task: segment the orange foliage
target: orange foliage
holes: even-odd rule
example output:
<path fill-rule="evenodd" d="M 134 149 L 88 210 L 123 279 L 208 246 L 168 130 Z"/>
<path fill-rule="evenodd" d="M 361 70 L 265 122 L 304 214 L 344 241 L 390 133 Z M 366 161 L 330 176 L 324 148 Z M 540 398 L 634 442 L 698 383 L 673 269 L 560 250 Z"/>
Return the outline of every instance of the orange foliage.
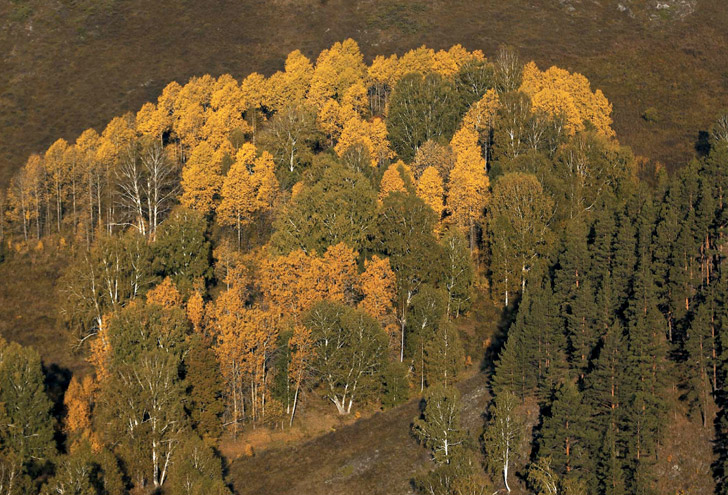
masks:
<path fill-rule="evenodd" d="M 161 306 L 166 309 L 169 309 L 182 306 L 182 297 L 170 277 L 166 277 L 161 283 L 147 293 L 147 302 L 150 304 L 155 304 Z"/>
<path fill-rule="evenodd" d="M 473 131 L 466 128 L 461 128 L 452 139 L 451 146 L 456 157 L 456 163 L 450 174 L 448 185 L 447 205 L 452 215 L 452 219 L 459 228 L 465 232 L 470 231 L 471 241 L 471 248 L 473 245 L 474 227 L 481 219 L 489 197 L 488 189 L 489 181 L 485 171 L 485 162 L 482 156 L 482 151 L 478 143 L 478 135 Z"/>
<path fill-rule="evenodd" d="M 479 134 L 489 131 L 493 127 L 495 116 L 500 104 L 497 92 L 493 89 L 489 89 L 480 100 L 474 103 L 469 109 L 463 119 L 463 127 L 468 128 Z"/>
<path fill-rule="evenodd" d="M 102 323 L 95 338 L 91 341 L 90 348 L 90 354 L 88 358 L 89 363 L 94 367 L 98 383 L 102 384 L 109 378 L 110 374 L 108 361 L 111 353 L 111 346 L 106 333 L 111 315 L 107 314 L 102 317 Z"/>
<path fill-rule="evenodd" d="M 189 298 L 186 307 L 186 312 L 188 320 L 192 323 L 193 329 L 197 333 L 203 333 L 203 325 L 205 313 L 205 308 L 203 298 L 199 291 L 195 291 Z"/>
<path fill-rule="evenodd" d="M 431 166 L 425 169 L 417 183 L 417 194 L 435 213 L 438 219 L 441 218 L 444 207 L 443 197 L 444 193 L 443 180 L 436 168 Z"/>
<path fill-rule="evenodd" d="M 371 122 L 363 120 L 359 117 L 355 116 L 346 121 L 343 125 L 339 140 L 334 149 L 337 154 L 341 157 L 349 148 L 359 145 L 365 147 L 371 157 L 371 166 L 376 167 L 381 160 L 384 160 L 395 156 L 394 152 L 390 149 L 387 137 L 387 132 L 385 123 L 380 118 L 374 118 Z"/>
<path fill-rule="evenodd" d="M 208 214 L 216 208 L 217 201 L 223 182 L 221 161 L 224 155 L 217 152 L 207 142 L 203 142 L 194 148 L 182 172 L 182 179 L 181 184 L 183 192 L 180 198 L 182 205 Z"/>
<path fill-rule="evenodd" d="M 598 89 L 592 93 L 590 84 L 587 78 L 580 74 L 567 71 L 554 66 L 544 72 L 540 71 L 533 61 L 524 66 L 522 84 L 520 90 L 527 94 L 531 97 L 534 110 L 542 110 L 552 115 L 561 114 L 565 115 L 567 128 L 571 135 L 584 129 L 584 120 L 592 123 L 598 132 L 607 137 L 612 137 L 616 134 L 611 128 L 612 121 L 611 117 L 612 107 L 602 92 Z"/>
<path fill-rule="evenodd" d="M 394 192 L 406 192 L 405 182 L 400 172 L 400 168 L 405 166 L 403 162 L 399 161 L 391 165 L 390 165 L 383 175 L 380 184 L 380 189 L 378 198 L 381 203 L 388 195 Z"/>
<path fill-rule="evenodd" d="M 357 276 L 356 261 L 357 253 L 342 243 L 341 243 L 330 247 L 322 257 L 307 254 L 301 250 L 294 251 L 287 255 L 271 259 L 267 258 L 261 261 L 259 283 L 266 302 L 276 314 L 283 318 L 297 321 L 304 312 L 316 303 L 325 299 L 345 303 L 350 301 Z"/>
<path fill-rule="evenodd" d="M 80 380 L 75 375 L 71 380 L 64 396 L 64 404 L 67 410 L 67 415 L 65 421 L 66 430 L 75 436 L 72 447 L 81 440 L 89 440 L 94 451 L 99 451 L 101 447 L 100 439 L 94 433 L 92 429 L 92 409 L 96 393 L 98 389 L 98 385 L 91 376 L 86 376 Z"/>

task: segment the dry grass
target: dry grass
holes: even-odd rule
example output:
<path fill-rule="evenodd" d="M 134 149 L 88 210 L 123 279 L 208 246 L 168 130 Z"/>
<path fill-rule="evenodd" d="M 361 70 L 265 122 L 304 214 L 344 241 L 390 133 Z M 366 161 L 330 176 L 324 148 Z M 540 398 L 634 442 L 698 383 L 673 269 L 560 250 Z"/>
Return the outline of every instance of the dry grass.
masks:
<path fill-rule="evenodd" d="M 378 412 L 354 422 L 346 421 L 336 429 L 312 439 L 282 446 L 271 447 L 251 457 L 242 457 L 232 462 L 229 468 L 229 477 L 239 495 L 288 494 L 326 495 L 403 494 L 412 493 L 410 481 L 418 472 L 432 467 L 428 451 L 417 443 L 411 433 L 411 423 L 419 411 L 419 400 L 415 399 L 392 410 Z M 463 424 L 476 439 L 482 430 L 482 414 L 489 400 L 484 375 L 472 374 L 459 385 L 464 405 Z"/>
<path fill-rule="evenodd" d="M 64 373 L 82 373 L 88 370 L 88 364 L 73 352 L 73 344 L 67 332 L 61 329 L 57 319 L 58 313 L 56 283 L 68 259 L 68 253 L 55 242 L 53 238 L 46 238 L 40 247 L 36 241 L 31 242 L 29 246 L 21 248 L 23 252 L 11 254 L 4 262 L 0 263 L 0 336 L 11 341 L 35 348 L 39 353 L 46 367 L 60 370 Z"/>
<path fill-rule="evenodd" d="M 253 71 L 271 72 L 281 67 L 286 53 L 298 47 L 311 57 L 335 41 L 351 36 L 359 41 L 366 56 L 406 50 L 424 43 L 439 49 L 457 43 L 492 54 L 501 43 L 511 44 L 542 66 L 554 64 L 585 73 L 615 103 L 615 126 L 622 141 L 633 146 L 637 153 L 677 166 L 691 155 L 699 130 L 705 130 L 720 108 L 728 106 L 728 29 L 728 11 L 721 0 L 698 0 L 696 12 L 682 19 L 665 9 L 651 22 L 642 1 L 623 2 L 633 10 L 620 12 L 615 1 L 491 0 L 465 1 L 342 0 L 203 2 L 184 0 L 140 0 L 70 1 L 15 0 L 0 3 L 0 184 L 4 184 L 30 152 L 42 150 L 58 137 L 73 139 L 86 127 L 100 128 L 113 116 L 138 109 L 144 101 L 153 100 L 169 80 L 183 81 L 193 75 L 231 73 L 239 77 Z M 654 107 L 659 120 L 649 122 L 641 117 L 646 109 Z"/>

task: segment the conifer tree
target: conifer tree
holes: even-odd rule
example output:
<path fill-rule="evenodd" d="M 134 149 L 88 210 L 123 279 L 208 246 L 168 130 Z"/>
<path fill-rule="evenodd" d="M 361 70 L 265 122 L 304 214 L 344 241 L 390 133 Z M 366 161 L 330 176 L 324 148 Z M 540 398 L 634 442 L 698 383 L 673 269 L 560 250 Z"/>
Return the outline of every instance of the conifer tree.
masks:
<path fill-rule="evenodd" d="M 195 429 L 200 437 L 216 439 L 221 433 L 221 416 L 224 410 L 223 403 L 223 388 L 219 366 L 211 349 L 209 340 L 200 334 L 196 333 L 189 337 L 189 349 L 184 359 L 184 376 L 188 401 L 187 407 Z"/>
<path fill-rule="evenodd" d="M 660 431 L 663 424 L 666 407 L 664 396 L 668 368 L 666 358 L 666 324 L 657 306 L 648 252 L 639 261 L 635 276 L 634 286 L 628 309 L 627 348 L 625 363 L 625 380 L 624 391 L 626 396 L 625 407 L 626 428 L 629 433 L 627 445 L 627 459 L 630 467 L 628 484 L 629 490 L 640 491 L 646 489 L 651 482 L 646 478 L 646 467 L 654 454 Z"/>
<path fill-rule="evenodd" d="M 702 418 L 703 427 L 706 428 L 715 411 L 714 393 L 717 389 L 718 367 L 717 359 L 719 342 L 716 329 L 715 306 L 715 301 L 711 290 L 707 288 L 704 300 L 696 306 L 689 324 L 685 346 L 687 353 L 686 368 L 690 402 L 697 406 Z"/>
<path fill-rule="evenodd" d="M 618 217 L 618 225 L 614 241 L 611 273 L 612 277 L 616 307 L 618 311 L 623 310 L 629 296 L 634 272 L 637 261 L 636 244 L 636 230 L 630 217 L 626 213 L 622 212 Z"/>
<path fill-rule="evenodd" d="M 551 456 L 553 469 L 561 475 L 571 475 L 574 470 L 578 471 L 574 476 L 584 476 L 583 469 L 588 460 L 588 455 L 586 451 L 586 438 L 588 425 L 581 395 L 576 384 L 572 380 L 567 380 L 559 386 L 554 395 L 554 399 L 550 406 L 550 414 L 544 418 L 540 434 L 539 450 Z"/>
<path fill-rule="evenodd" d="M 584 279 L 569 304 L 569 311 L 566 315 L 566 321 L 570 352 L 570 363 L 573 369 L 577 370 L 578 376 L 583 379 L 589 366 L 592 354 L 600 336 L 600 329 L 596 323 L 597 307 L 589 279 Z"/>

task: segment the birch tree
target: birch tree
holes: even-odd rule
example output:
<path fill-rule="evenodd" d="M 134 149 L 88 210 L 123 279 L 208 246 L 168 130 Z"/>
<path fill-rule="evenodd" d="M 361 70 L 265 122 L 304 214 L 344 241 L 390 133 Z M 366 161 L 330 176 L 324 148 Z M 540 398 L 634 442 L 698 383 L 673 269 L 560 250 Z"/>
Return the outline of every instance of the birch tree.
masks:
<path fill-rule="evenodd" d="M 461 405 L 459 392 L 455 388 L 439 385 L 428 388 L 425 397 L 425 405 L 420 418 L 416 418 L 413 425 L 413 431 L 423 444 L 430 448 L 435 462 L 439 464 L 449 464 L 452 459 L 454 449 L 463 444 L 467 436 L 460 425 Z"/>
<path fill-rule="evenodd" d="M 339 414 L 350 414 L 354 401 L 364 399 L 375 390 L 378 384 L 377 376 L 380 373 L 387 347 L 387 338 L 376 320 L 363 312 L 338 303 L 322 302 L 312 308 L 304 319 L 304 323 L 311 331 L 312 347 L 315 354 L 312 363 L 312 369 L 317 377 L 321 380 L 324 396 L 335 405 Z"/>
<path fill-rule="evenodd" d="M 488 229 L 491 241 L 493 284 L 503 295 L 504 305 L 508 305 L 514 292 L 525 290 L 528 273 L 536 266 L 547 251 L 552 236 L 549 226 L 553 213 L 553 200 L 545 193 L 537 178 L 533 175 L 520 173 L 510 173 L 500 178 L 494 187 L 491 207 L 488 212 Z"/>
<path fill-rule="evenodd" d="M 502 473 L 503 482 L 508 493 L 512 492 L 509 483 L 509 470 L 514 460 L 520 455 L 519 448 L 524 428 L 521 420 L 518 416 L 517 409 L 519 402 L 516 396 L 510 392 L 503 392 L 496 398 L 491 411 L 491 418 L 484 434 L 484 443 L 490 469 L 494 475 L 498 472 Z"/>

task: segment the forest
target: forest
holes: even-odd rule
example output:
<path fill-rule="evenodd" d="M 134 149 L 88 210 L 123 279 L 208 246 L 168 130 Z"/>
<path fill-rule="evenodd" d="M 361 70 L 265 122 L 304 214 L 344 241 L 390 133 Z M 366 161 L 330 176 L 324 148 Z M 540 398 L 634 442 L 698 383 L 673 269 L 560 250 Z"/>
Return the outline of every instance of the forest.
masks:
<path fill-rule="evenodd" d="M 283 70 L 270 75 L 194 77 L 184 85 L 171 81 L 155 101 L 110 121 L 101 132 L 88 128 L 73 143 L 59 138 L 44 153 L 33 154 L 0 195 L 0 263 L 30 263 L 40 253 L 55 253 L 65 260 L 56 288 L 56 333 L 74 359 L 88 364 L 54 397 L 38 349 L 0 338 L 0 494 L 238 494 L 246 480 L 231 478 L 224 449 L 257 430 L 289 432 L 317 415 L 332 415 L 346 422 L 418 402 L 409 432 L 432 459 L 427 470 L 406 473 L 413 493 L 448 495 L 507 493 L 586 495 L 727 493 L 728 406 L 728 205 L 728 114 L 716 115 L 704 148 L 674 173 L 621 145 L 612 127 L 612 104 L 582 75 L 558 67 L 540 68 L 506 45 L 489 55 L 458 46 L 438 51 L 423 47 L 366 62 L 355 40 L 346 39 L 321 52 L 314 62 L 297 50 L 289 53 Z M 457 384 L 474 375 L 490 392 L 478 432 L 462 426 L 463 400 Z"/>

